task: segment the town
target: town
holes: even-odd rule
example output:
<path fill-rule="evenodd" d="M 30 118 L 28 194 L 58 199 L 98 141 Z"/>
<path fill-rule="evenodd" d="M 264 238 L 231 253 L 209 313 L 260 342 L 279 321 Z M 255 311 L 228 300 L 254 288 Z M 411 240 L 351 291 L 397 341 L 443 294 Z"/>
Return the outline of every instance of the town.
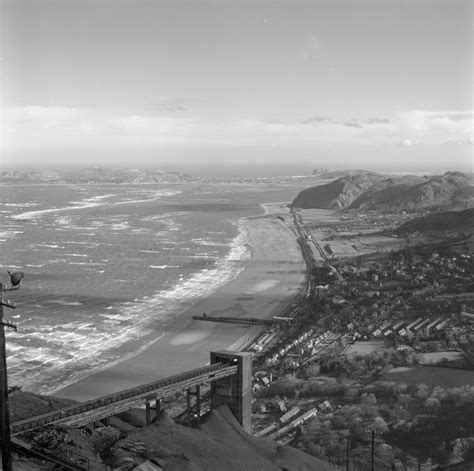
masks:
<path fill-rule="evenodd" d="M 407 448 L 393 422 L 405 422 L 418 409 L 421 395 L 430 413 L 442 405 L 438 396 L 442 388 L 416 380 L 417 385 L 407 386 L 413 379 L 403 374 L 438 374 L 443 367 L 445 377 L 468 373 L 474 379 L 474 324 L 472 262 L 472 239 L 457 233 L 454 241 L 418 239 L 412 235 L 404 237 L 394 229 L 407 218 L 406 214 L 396 215 L 389 224 L 378 216 L 345 214 L 336 218 L 326 212 L 327 222 L 321 225 L 321 211 L 316 225 L 314 211 L 292 209 L 292 217 L 308 268 L 308 283 L 290 308 L 286 326 L 263 327 L 249 342 L 248 349 L 254 352 L 254 426 L 257 436 L 264 436 L 298 447 L 340 466 L 346 466 L 349 457 L 355 469 L 366 469 L 370 460 L 371 430 L 376 432 L 377 440 L 371 445 L 380 470 L 396 466 L 402 469 L 431 469 L 432 465 L 452 462 L 456 445 L 436 442 L 421 451 Z M 459 460 L 472 449 L 472 442 L 463 443 L 457 454 Z M 407 396 L 402 420 L 396 398 Z M 447 387 L 441 397 L 445 398 L 456 393 Z M 474 397 L 472 381 L 464 392 Z M 451 430 L 452 441 L 463 439 Z M 364 407 L 357 411 L 357 398 Z"/>

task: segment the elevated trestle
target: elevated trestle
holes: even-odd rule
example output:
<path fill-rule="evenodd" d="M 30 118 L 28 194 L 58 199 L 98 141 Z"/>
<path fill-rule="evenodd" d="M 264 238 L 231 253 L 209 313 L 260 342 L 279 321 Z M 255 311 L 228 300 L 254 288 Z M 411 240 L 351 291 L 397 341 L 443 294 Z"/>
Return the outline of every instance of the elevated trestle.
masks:
<path fill-rule="evenodd" d="M 156 401 L 156 414 L 159 414 L 159 403 L 161 399 L 181 391 L 188 391 L 205 383 L 218 381 L 228 377 L 236 377 L 236 384 L 241 384 L 242 369 L 245 368 L 245 375 L 250 374 L 248 368 L 249 358 L 243 363 L 239 359 L 248 354 L 229 352 L 223 357 L 223 361 L 216 361 L 217 353 L 211 352 L 211 365 L 192 370 L 129 389 L 84 402 L 34 417 L 16 422 L 11 425 L 11 434 L 19 434 L 43 426 L 53 424 L 68 426 L 83 426 L 109 417 L 141 405 L 145 403 L 147 422 L 151 422 L 151 402 Z M 237 407 L 234 413 L 242 424 L 242 415 Z"/>

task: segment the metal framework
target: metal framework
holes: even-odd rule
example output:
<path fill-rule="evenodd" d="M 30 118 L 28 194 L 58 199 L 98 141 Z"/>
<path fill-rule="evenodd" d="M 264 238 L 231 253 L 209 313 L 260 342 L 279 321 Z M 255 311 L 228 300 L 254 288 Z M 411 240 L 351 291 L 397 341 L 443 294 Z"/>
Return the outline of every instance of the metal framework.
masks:
<path fill-rule="evenodd" d="M 105 396 L 92 400 L 13 423 L 10 430 L 13 435 L 51 424 L 60 424 L 66 426 L 82 426 L 120 413 L 144 403 L 171 395 L 184 389 L 189 389 L 196 386 L 228 376 L 235 375 L 238 370 L 238 366 L 222 362 L 199 368 L 133 388 Z"/>
<path fill-rule="evenodd" d="M 5 334 L 4 327 L 15 329 L 16 332 L 16 327 L 12 322 L 3 319 L 4 312 L 3 307 L 15 308 L 15 304 L 9 301 L 3 299 L 3 291 L 11 291 L 18 288 L 5 289 L 0 281 L 0 441 L 2 468 L 5 471 L 12 471 L 11 442 L 11 434 L 9 406 L 8 387 L 6 355 Z"/>

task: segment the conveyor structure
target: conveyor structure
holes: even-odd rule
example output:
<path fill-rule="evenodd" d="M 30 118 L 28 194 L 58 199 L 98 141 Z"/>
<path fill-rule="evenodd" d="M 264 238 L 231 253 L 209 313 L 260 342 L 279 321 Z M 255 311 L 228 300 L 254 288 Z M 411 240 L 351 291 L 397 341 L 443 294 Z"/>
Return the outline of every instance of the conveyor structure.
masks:
<path fill-rule="evenodd" d="M 12 435 L 28 431 L 43 426 L 53 424 L 67 426 L 83 426 L 117 414 L 151 401 L 166 397 L 183 390 L 187 390 L 195 386 L 214 381 L 229 376 L 235 375 L 238 371 L 238 364 L 220 362 L 162 379 L 140 386 L 101 397 L 27 419 L 15 422 L 11 426 Z"/>

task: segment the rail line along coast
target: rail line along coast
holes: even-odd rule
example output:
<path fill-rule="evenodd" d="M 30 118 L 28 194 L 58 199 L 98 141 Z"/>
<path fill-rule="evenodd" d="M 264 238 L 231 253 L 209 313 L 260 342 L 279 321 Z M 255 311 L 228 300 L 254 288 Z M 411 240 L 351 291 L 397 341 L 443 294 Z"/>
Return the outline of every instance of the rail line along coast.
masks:
<path fill-rule="evenodd" d="M 232 345 L 227 351 L 211 353 L 211 365 L 203 367 L 104 396 L 15 422 L 11 424 L 12 442 L 15 450 L 19 453 L 46 457 L 50 456 L 52 461 L 63 459 L 49 454 L 46 449 L 34 448 L 22 438 L 25 433 L 51 426 L 60 428 L 83 427 L 91 424 L 97 426 L 106 425 L 111 417 L 137 407 L 145 407 L 146 424 L 150 424 L 162 411 L 162 400 L 184 392 L 187 399 L 186 411 L 180 417 L 199 418 L 205 411 L 224 404 L 228 405 L 244 429 L 251 433 L 252 399 L 252 375 L 251 356 L 255 362 L 254 369 L 259 367 L 259 361 L 281 342 L 282 337 L 292 336 L 298 331 L 300 320 L 307 316 L 311 308 L 317 280 L 315 276 L 317 264 L 308 243 L 310 238 L 294 212 L 285 217 L 279 216 L 281 223 L 289 226 L 295 235 L 306 265 L 306 273 L 305 280 L 297 295 L 278 305 L 267 319 L 220 317 L 203 315 L 193 316 L 196 320 L 208 322 L 238 323 L 249 326 L 249 332 Z M 312 415 L 306 412 L 304 416 L 308 418 Z"/>
<path fill-rule="evenodd" d="M 413 401 L 413 414 L 442 402 L 442 397 L 425 396 L 440 392 L 439 380 L 446 381 L 445 394 L 456 395 L 460 385 L 467 391 L 474 380 L 472 367 L 473 315 L 470 272 L 472 261 L 472 233 L 467 233 L 464 225 L 446 241 L 440 235 L 405 234 L 405 228 L 412 224 L 413 215 L 349 212 L 280 206 L 262 215 L 248 218 L 254 231 L 264 226 L 277 250 L 281 233 L 298 262 L 290 265 L 289 256 L 269 262 L 256 256 L 258 268 L 225 284 L 223 290 L 234 284 L 214 303 L 203 300 L 182 313 L 181 331 L 173 331 L 164 343 L 172 350 L 150 350 L 144 353 L 158 366 L 156 359 L 169 358 L 180 351 L 195 352 L 204 347 L 212 352 L 210 364 L 165 376 L 156 374 L 156 380 L 135 382 L 136 386 L 72 404 L 12 423 L 13 446 L 19 453 L 48 455 L 52 450 L 31 445 L 31 437 L 46 430 L 71 430 L 86 427 L 93 431 L 106 427 L 117 418 L 138 408 L 143 414 L 143 427 L 155 424 L 161 414 L 171 411 L 175 421 L 197 426 L 224 405 L 244 431 L 310 452 L 329 461 L 345 456 L 352 468 L 385 459 L 372 436 L 385 437 L 387 446 L 403 448 L 403 437 L 387 425 L 380 407 L 387 407 L 395 417 L 400 411 L 392 399 L 403 390 L 406 401 Z M 284 279 L 276 268 L 291 265 L 292 282 L 285 285 L 291 294 L 280 291 L 278 301 L 273 289 Z M 215 338 L 227 332 L 225 351 L 208 347 Z M 125 364 L 125 374 L 134 373 L 130 365 L 140 366 L 138 355 Z M 332 427 L 329 442 L 323 433 L 314 433 L 314 427 Z M 365 430 L 358 428 L 350 421 L 351 413 L 361 417 Z M 429 460 L 419 455 L 420 469 L 428 469 Z M 263 310 L 250 308 L 258 301 Z M 154 373 L 151 367 L 146 374 L 153 380 Z M 423 388 L 416 378 L 423 378 Z M 166 352 L 162 358 L 156 351 Z"/>

